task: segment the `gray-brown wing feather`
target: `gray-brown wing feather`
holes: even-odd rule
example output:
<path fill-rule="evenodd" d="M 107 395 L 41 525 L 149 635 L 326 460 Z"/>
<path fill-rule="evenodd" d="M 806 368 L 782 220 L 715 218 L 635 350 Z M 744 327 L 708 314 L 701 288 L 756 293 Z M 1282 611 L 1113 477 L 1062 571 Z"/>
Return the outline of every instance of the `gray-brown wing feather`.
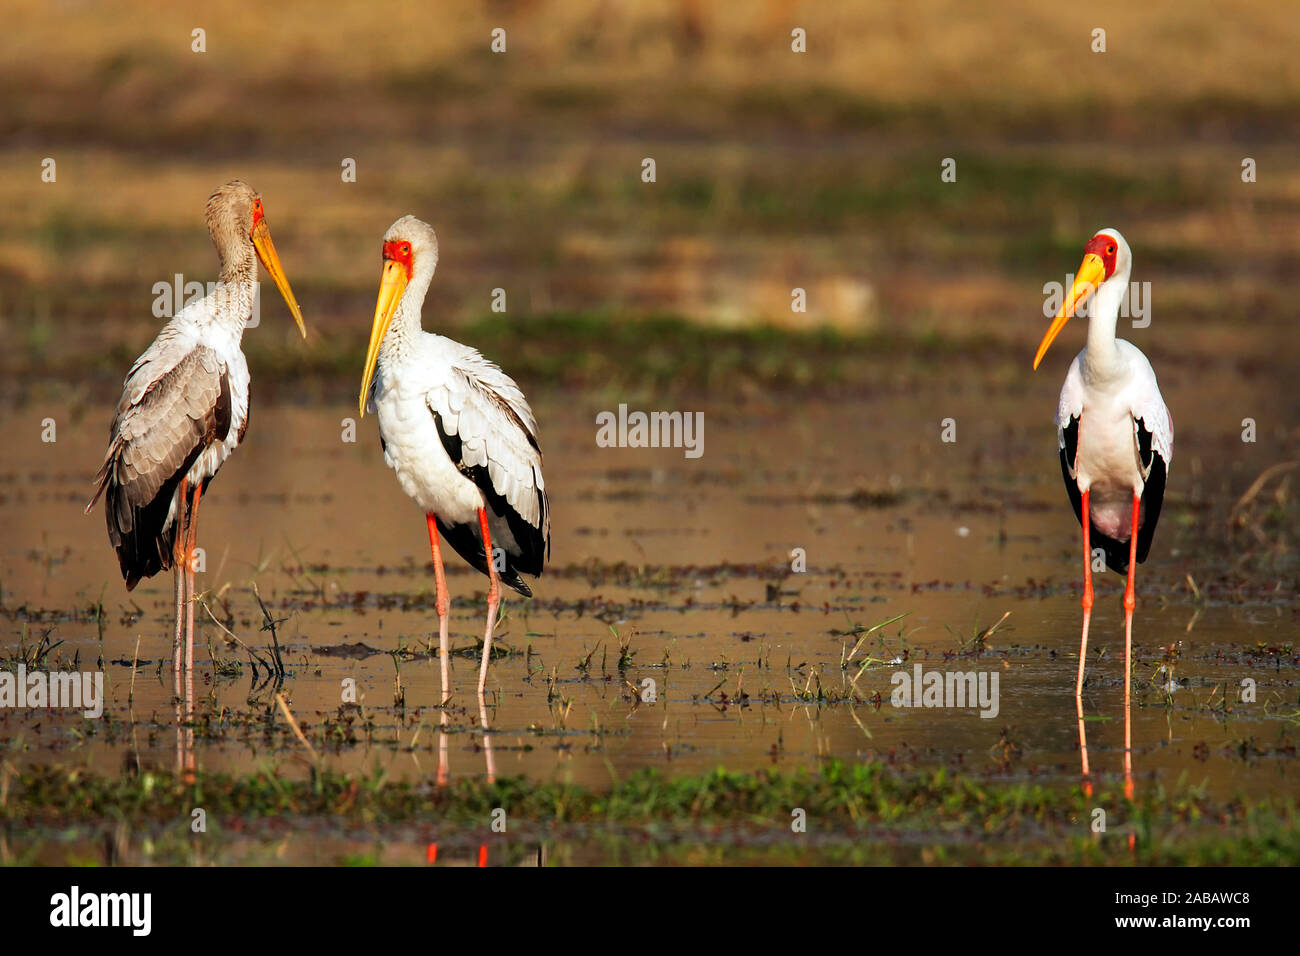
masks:
<path fill-rule="evenodd" d="M 97 477 L 98 487 L 86 510 L 90 510 L 101 495 L 105 495 L 106 525 L 129 589 L 142 578 L 170 567 L 175 528 L 171 505 L 177 487 L 196 460 L 213 441 L 225 441 L 231 421 L 230 387 L 225 368 L 215 350 L 203 345 L 196 346 L 153 382 L 142 382 L 154 363 L 139 362 L 128 378 L 110 433 L 110 445 Z"/>

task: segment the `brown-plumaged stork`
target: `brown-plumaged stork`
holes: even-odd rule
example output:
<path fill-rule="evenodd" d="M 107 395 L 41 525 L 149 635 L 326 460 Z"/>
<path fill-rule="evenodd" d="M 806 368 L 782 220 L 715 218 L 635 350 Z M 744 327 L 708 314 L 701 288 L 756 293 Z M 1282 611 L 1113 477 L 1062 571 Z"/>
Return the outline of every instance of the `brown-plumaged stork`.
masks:
<path fill-rule="evenodd" d="M 438 261 L 438 242 L 432 226 L 408 214 L 392 224 L 382 240 L 383 269 L 360 392 L 360 413 L 376 413 L 385 461 L 395 471 L 401 488 L 425 513 L 435 573 L 443 702 L 449 698 L 448 622 L 449 600 L 439 541 L 439 532 L 468 564 L 488 576 L 487 621 L 477 690 L 481 699 L 485 687 L 502 581 L 524 596 L 532 596 L 520 573 L 539 576 L 550 549 L 550 518 L 535 417 L 516 382 L 473 348 L 421 329 L 421 309 Z"/>
<path fill-rule="evenodd" d="M 181 308 L 129 370 L 110 430 L 110 443 L 95 482 L 99 485 L 85 510 L 88 514 L 102 495 L 105 499 L 106 525 L 128 590 L 160 571 L 172 569 L 175 576 L 176 624 L 173 647 L 176 688 L 180 696 L 181 639 L 187 673 L 193 666 L 194 553 L 200 495 L 244 436 L 249 416 L 249 371 L 239 344 L 253 309 L 259 259 L 285 299 L 304 338 L 305 324 L 271 239 L 260 195 L 239 179 L 216 188 L 206 203 L 206 223 L 220 261 L 220 276 L 206 296 Z"/>
<path fill-rule="evenodd" d="M 1084 563 L 1083 619 L 1075 699 L 1081 700 L 1093 592 L 1091 571 L 1093 546 L 1103 551 L 1106 566 L 1128 576 L 1125 592 L 1125 698 L 1127 714 L 1130 687 L 1135 565 L 1146 560 L 1161 509 L 1173 444 L 1173 421 L 1160 393 L 1154 371 L 1142 351 L 1115 335 L 1121 306 L 1128 294 L 1131 266 L 1130 248 L 1117 230 L 1104 228 L 1088 241 L 1074 282 L 1034 356 L 1035 370 L 1051 344 L 1082 303 L 1090 298 L 1087 346 L 1073 359 L 1060 395 L 1056 419 L 1061 467 L 1065 484 L 1082 528 Z M 1125 751 L 1130 751 L 1129 725 L 1126 718 Z"/>

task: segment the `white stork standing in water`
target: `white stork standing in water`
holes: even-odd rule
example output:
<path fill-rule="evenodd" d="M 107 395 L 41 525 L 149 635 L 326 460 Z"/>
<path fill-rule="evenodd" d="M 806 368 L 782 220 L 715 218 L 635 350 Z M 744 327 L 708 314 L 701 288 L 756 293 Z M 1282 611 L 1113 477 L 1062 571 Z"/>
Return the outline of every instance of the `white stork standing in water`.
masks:
<path fill-rule="evenodd" d="M 1128 575 L 1125 593 L 1125 740 L 1126 768 L 1131 747 L 1128 707 L 1130 687 L 1135 565 L 1146 560 L 1162 505 L 1173 442 L 1173 419 L 1161 396 L 1154 371 L 1141 350 L 1115 336 L 1120 307 L 1128 293 L 1131 265 L 1130 248 L 1116 229 L 1102 229 L 1085 245 L 1085 254 L 1072 287 L 1038 349 L 1032 366 L 1036 369 L 1054 339 L 1083 302 L 1091 296 L 1087 345 L 1073 360 L 1060 395 L 1056 418 L 1061 465 L 1066 487 L 1082 527 L 1084 562 L 1083 620 L 1076 690 L 1082 732 L 1081 697 L 1093 593 L 1091 571 L 1093 545 L 1102 549 L 1107 567 Z M 1084 772 L 1087 776 L 1086 744 L 1083 747 Z"/>
<path fill-rule="evenodd" d="M 248 424 L 250 377 L 240 343 L 254 303 L 259 258 L 285 298 L 304 339 L 306 328 L 271 239 L 259 194 L 238 179 L 218 188 L 207 200 L 206 222 L 221 263 L 219 280 L 206 297 L 181 308 L 129 371 L 110 431 L 110 442 L 87 514 L 104 495 L 107 529 L 129 591 L 142 579 L 167 569 L 174 570 L 176 602 L 175 681 L 180 696 L 181 641 L 184 634 L 186 673 L 193 668 L 193 553 L 197 536 L 197 514 L 202 492 L 243 437 Z"/>
<path fill-rule="evenodd" d="M 502 581 L 524 596 L 532 595 L 520 572 L 539 577 L 550 548 L 550 519 L 535 418 L 518 385 L 475 349 L 421 329 L 421 309 L 438 261 L 438 243 L 433 227 L 411 215 L 394 221 L 382 240 L 383 269 L 360 393 L 360 413 L 376 412 L 385 461 L 395 472 L 402 488 L 425 513 L 435 571 L 443 701 L 449 697 L 448 628 L 449 599 L 441 555 L 439 531 L 467 563 L 488 576 L 487 619 L 478 685 L 479 699 L 484 693 Z"/>

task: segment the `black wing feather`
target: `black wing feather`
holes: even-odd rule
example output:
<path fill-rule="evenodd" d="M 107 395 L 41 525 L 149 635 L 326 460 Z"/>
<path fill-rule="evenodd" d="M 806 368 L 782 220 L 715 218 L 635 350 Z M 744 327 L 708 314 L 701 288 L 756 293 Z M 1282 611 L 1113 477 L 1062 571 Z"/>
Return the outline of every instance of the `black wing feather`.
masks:
<path fill-rule="evenodd" d="M 549 544 L 541 530 L 528 523 L 493 486 L 487 467 L 482 465 L 468 466 L 463 462 L 461 436 L 448 433 L 438 412 L 430 408 L 443 447 L 457 468 L 479 488 L 492 514 L 506 521 L 513 541 L 505 542 L 494 541 L 494 546 L 504 548 L 505 570 L 497 572 L 500 580 L 524 596 L 532 596 L 531 590 L 520 576 L 520 572 L 540 577 Z M 435 515 L 439 530 L 460 556 L 473 567 L 486 575 L 489 571 L 480 529 L 470 524 L 448 525 Z M 545 496 L 539 491 L 543 514 L 545 514 Z"/>
<path fill-rule="evenodd" d="M 1064 482 L 1077 520 L 1082 522 L 1082 498 L 1076 482 L 1074 465 L 1076 460 L 1079 422 L 1079 417 L 1071 417 L 1068 425 L 1062 429 L 1062 434 L 1065 444 L 1060 450 L 1060 458 Z"/>
<path fill-rule="evenodd" d="M 1143 469 L 1146 474 L 1144 484 L 1142 520 L 1138 531 L 1137 550 L 1137 561 L 1142 564 L 1147 558 L 1162 507 L 1167 475 L 1167 465 L 1161 455 L 1152 448 L 1152 433 L 1145 428 L 1142 419 L 1136 419 L 1137 433 Z"/>
<path fill-rule="evenodd" d="M 1137 544 L 1137 562 L 1144 563 L 1148 555 L 1163 501 L 1166 478 L 1166 464 L 1159 454 L 1152 449 L 1152 435 L 1138 418 L 1137 423 L 1138 449 L 1143 470 L 1146 474 Z M 1064 482 L 1077 520 L 1082 522 L 1082 496 L 1075 479 L 1078 441 L 1079 417 L 1073 417 L 1062 431 L 1065 445 L 1059 452 Z M 1130 542 L 1117 540 L 1103 533 L 1090 521 L 1090 546 L 1103 549 L 1108 569 L 1126 575 L 1129 564 Z"/>

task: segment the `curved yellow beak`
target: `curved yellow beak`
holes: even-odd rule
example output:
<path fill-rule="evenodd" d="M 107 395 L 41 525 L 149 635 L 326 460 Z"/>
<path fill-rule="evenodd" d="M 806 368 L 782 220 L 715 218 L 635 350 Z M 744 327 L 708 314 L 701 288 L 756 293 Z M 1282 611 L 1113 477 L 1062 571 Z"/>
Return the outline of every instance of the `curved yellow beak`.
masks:
<path fill-rule="evenodd" d="M 381 345 L 407 285 L 407 276 L 404 267 L 396 261 L 385 260 L 364 370 L 359 402 L 360 417 L 364 417 L 366 402 L 373 378 Z"/>
<path fill-rule="evenodd" d="M 303 338 L 307 335 L 301 311 L 291 289 L 270 236 L 265 218 L 258 220 L 250 235 L 259 259 L 270 275 L 289 307 Z"/>
<path fill-rule="evenodd" d="M 1102 259 L 1094 253 L 1087 253 L 1084 258 L 1077 272 L 1074 283 L 1061 308 L 1040 344 L 1033 362 L 1033 368 L 1036 370 L 1052 342 L 1084 301 L 1093 294 L 1105 275 L 1105 267 Z"/>

